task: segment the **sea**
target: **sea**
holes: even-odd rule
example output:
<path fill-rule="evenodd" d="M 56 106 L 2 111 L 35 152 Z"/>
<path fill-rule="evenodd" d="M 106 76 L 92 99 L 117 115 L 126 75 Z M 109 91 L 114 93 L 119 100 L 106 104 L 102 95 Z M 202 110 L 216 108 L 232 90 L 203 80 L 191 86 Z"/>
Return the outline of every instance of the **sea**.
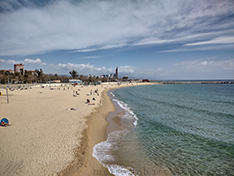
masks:
<path fill-rule="evenodd" d="M 104 167 L 108 168 L 109 172 L 116 176 L 159 175 L 187 176 L 208 175 L 213 176 L 217 175 L 224 176 L 234 175 L 234 84 L 160 84 L 153 85 L 130 87 L 111 90 L 110 95 L 117 108 L 121 108 L 123 112 L 116 115 L 114 122 L 117 128 L 109 133 L 106 140 L 96 145 L 93 151 L 93 155 Z"/>

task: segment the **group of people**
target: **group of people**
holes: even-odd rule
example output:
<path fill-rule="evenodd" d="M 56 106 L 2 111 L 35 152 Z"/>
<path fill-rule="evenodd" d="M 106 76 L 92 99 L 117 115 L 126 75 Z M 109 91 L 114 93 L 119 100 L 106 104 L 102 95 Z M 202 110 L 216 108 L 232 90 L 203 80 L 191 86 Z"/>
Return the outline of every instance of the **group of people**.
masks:
<path fill-rule="evenodd" d="M 89 99 L 87 99 L 86 102 L 86 104 L 91 105 L 95 105 L 95 103 L 91 103 Z M 97 99 L 93 98 L 92 100 L 95 101 Z"/>
<path fill-rule="evenodd" d="M 78 92 L 79 91 L 73 91 L 73 96 L 80 95 Z"/>
<path fill-rule="evenodd" d="M 94 93 L 93 92 L 91 88 L 90 93 L 91 96 L 93 94 L 91 93 L 95 94 L 96 93 L 99 97 L 98 89 L 95 90 Z"/>

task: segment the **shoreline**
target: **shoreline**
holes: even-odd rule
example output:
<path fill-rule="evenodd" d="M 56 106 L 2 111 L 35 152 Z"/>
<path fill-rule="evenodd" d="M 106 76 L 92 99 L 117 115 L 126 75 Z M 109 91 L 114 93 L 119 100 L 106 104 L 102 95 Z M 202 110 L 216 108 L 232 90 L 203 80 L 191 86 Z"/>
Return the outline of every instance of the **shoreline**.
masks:
<path fill-rule="evenodd" d="M 120 87 L 115 87 L 109 88 L 103 92 L 102 97 L 103 95 L 103 104 L 100 105 L 96 110 L 96 111 L 89 116 L 88 125 L 86 133 L 88 137 L 87 141 L 86 139 L 88 151 L 90 153 L 86 153 L 87 160 L 85 163 L 85 165 L 80 168 L 79 172 L 71 174 L 65 175 L 67 176 L 84 175 L 90 176 L 88 175 L 97 175 L 101 176 L 103 175 L 114 176 L 108 170 L 108 169 L 103 166 L 97 159 L 92 156 L 94 146 L 99 143 L 104 141 L 107 139 L 107 135 L 113 131 L 114 131 L 118 130 L 111 127 L 110 126 L 110 119 L 108 120 L 110 113 L 114 113 L 110 116 L 112 116 L 114 121 L 115 121 L 115 117 L 120 113 L 124 113 L 122 112 L 117 112 L 116 106 L 112 100 L 111 95 L 108 95 L 111 90 L 127 87 L 138 86 L 150 85 L 154 85 L 156 83 L 149 83 L 151 84 L 143 83 L 145 84 L 128 85 L 124 85 Z M 95 129 L 96 126 L 101 126 L 101 129 Z"/>
<path fill-rule="evenodd" d="M 107 92 L 111 90 L 111 88 L 104 91 L 101 96 L 102 102 L 102 104 L 98 107 L 97 107 L 93 113 L 86 117 L 87 121 L 87 128 L 83 131 L 82 144 L 84 145 L 78 146 L 77 145 L 77 150 L 76 154 L 75 159 L 67 168 L 62 171 L 58 173 L 58 175 L 71 176 L 75 176 L 84 175 L 88 176 L 93 175 L 111 175 L 109 176 L 113 175 L 109 173 L 108 169 L 104 167 L 92 156 L 93 148 L 96 144 L 106 139 L 106 129 L 108 125 L 108 121 L 107 123 L 106 118 L 107 117 L 109 113 L 115 111 L 114 105 L 112 103 L 110 98 L 107 94 Z M 82 155 L 83 159 L 84 160 L 80 160 L 80 155 Z M 79 164 L 79 161 L 83 162 Z"/>
<path fill-rule="evenodd" d="M 17 90 L 10 91 L 10 103 L 6 104 L 5 95 L 0 96 L 1 117 L 7 117 L 12 125 L 5 128 L 1 127 L 0 140 L 5 142 L 1 144 L 0 153 L 2 157 L 1 172 L 8 173 L 11 175 L 37 175 L 63 175 L 67 176 L 76 175 L 101 175 L 111 175 L 106 168 L 105 168 L 92 156 L 93 148 L 96 144 L 106 140 L 106 132 L 108 124 L 106 120 L 109 112 L 115 111 L 115 107 L 107 92 L 113 89 L 132 86 L 151 85 L 147 83 L 125 84 L 119 85 L 107 84 L 95 86 L 57 87 L 33 87 L 29 89 Z M 87 98 L 92 99 L 94 96 L 96 100 L 94 105 L 90 105 L 84 104 Z M 97 89 L 98 87 L 100 95 L 89 94 L 91 90 Z M 74 92 L 78 88 L 80 95 L 74 97 Z M 76 108 L 72 112 L 70 108 Z"/>
<path fill-rule="evenodd" d="M 86 157 L 87 160 L 85 164 L 80 170 L 79 174 L 78 175 L 113 175 L 109 173 L 108 169 L 104 167 L 101 163 L 99 163 L 97 159 L 92 156 L 94 146 L 99 143 L 106 140 L 106 130 L 108 126 L 108 122 L 106 120 L 107 117 L 110 112 L 114 112 L 115 108 L 110 98 L 106 93 L 112 89 L 110 89 L 103 91 L 102 96 L 103 102 L 101 106 L 94 113 L 89 116 L 87 133 L 88 137 L 87 143 L 87 147 L 86 151 L 88 151 Z"/>

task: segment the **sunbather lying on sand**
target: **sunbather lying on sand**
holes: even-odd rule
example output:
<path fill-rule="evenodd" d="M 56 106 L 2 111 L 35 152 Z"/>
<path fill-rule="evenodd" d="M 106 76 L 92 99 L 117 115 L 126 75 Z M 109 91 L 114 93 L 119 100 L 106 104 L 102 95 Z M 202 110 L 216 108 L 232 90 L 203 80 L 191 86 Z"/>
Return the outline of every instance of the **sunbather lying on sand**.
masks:
<path fill-rule="evenodd" d="M 65 110 L 73 110 L 73 111 L 77 109 L 74 108 L 70 108 Z"/>

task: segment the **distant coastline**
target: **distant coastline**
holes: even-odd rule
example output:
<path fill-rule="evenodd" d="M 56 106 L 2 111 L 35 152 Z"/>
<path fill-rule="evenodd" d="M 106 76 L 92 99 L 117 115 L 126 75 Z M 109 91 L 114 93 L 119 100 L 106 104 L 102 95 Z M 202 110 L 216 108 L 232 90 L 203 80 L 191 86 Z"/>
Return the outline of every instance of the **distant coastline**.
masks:
<path fill-rule="evenodd" d="M 234 80 L 164 80 L 160 81 L 152 81 L 154 82 L 164 84 L 234 84 Z"/>

